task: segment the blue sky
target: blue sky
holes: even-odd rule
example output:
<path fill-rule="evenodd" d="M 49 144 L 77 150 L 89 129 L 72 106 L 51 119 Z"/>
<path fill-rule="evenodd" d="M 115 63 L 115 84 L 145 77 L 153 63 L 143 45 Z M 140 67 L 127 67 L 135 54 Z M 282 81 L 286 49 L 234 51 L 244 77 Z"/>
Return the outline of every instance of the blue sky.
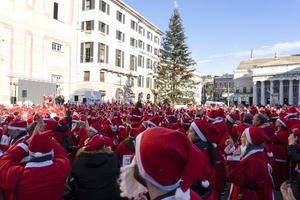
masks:
<path fill-rule="evenodd" d="M 193 57 L 198 63 L 197 69 L 204 74 L 217 74 L 232 73 L 238 64 L 240 60 L 248 59 L 250 55 L 250 50 L 254 48 L 254 58 L 267 57 L 274 56 L 277 49 L 280 55 L 300 54 L 300 0 L 178 0 L 178 5 L 186 32 L 188 46 L 190 47 Z M 128 4 L 164 31 L 168 28 L 169 19 L 172 13 L 174 6 L 174 0 L 123 0 Z"/>

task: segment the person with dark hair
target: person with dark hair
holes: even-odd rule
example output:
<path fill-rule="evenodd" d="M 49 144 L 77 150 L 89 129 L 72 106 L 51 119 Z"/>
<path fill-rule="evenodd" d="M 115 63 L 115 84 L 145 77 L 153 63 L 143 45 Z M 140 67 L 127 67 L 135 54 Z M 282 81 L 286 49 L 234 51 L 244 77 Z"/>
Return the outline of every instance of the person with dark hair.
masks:
<path fill-rule="evenodd" d="M 105 136 L 96 135 L 91 138 L 85 146 L 78 151 L 74 161 L 71 174 L 74 179 L 74 196 L 76 200 L 116 200 L 120 199 L 120 193 L 119 188 L 117 182 L 117 178 L 119 174 L 118 160 L 116 156 L 109 146 L 108 140 L 111 140 Z"/>
<path fill-rule="evenodd" d="M 217 199 L 217 193 L 215 184 L 217 180 L 216 179 L 216 161 L 217 161 L 215 148 L 216 148 L 217 137 L 214 128 L 205 120 L 195 120 L 191 125 L 187 132 L 188 136 L 188 137 L 198 149 L 205 153 L 209 157 L 209 161 L 206 165 L 210 172 L 210 176 L 208 180 L 204 181 L 198 181 L 193 184 L 191 188 L 196 192 L 204 199 Z"/>
<path fill-rule="evenodd" d="M 284 181 L 288 180 L 289 176 L 289 166 L 287 150 L 288 142 L 288 135 L 289 137 L 287 122 L 284 118 L 279 118 L 278 120 L 277 118 L 275 125 L 277 129 L 275 133 L 271 138 L 272 141 L 271 150 L 273 153 L 274 158 L 273 169 L 273 175 L 275 187 L 276 190 L 279 190 L 281 185 Z"/>

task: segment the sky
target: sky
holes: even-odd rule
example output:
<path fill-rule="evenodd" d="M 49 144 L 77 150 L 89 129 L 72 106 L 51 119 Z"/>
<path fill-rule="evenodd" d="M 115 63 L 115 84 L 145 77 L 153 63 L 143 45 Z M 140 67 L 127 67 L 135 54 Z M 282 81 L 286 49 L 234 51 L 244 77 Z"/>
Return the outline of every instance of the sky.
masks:
<path fill-rule="evenodd" d="M 176 0 L 183 22 L 187 39 L 187 43 L 194 59 L 197 63 L 197 70 L 203 74 L 219 75 L 233 72 L 241 60 L 245 60 L 249 59 L 252 48 L 254 58 L 269 57 L 274 57 L 276 50 L 280 56 L 300 54 L 300 0 Z M 169 19 L 176 4 L 173 0 L 123 0 L 129 5 L 158 27 L 164 32 L 168 29 Z"/>

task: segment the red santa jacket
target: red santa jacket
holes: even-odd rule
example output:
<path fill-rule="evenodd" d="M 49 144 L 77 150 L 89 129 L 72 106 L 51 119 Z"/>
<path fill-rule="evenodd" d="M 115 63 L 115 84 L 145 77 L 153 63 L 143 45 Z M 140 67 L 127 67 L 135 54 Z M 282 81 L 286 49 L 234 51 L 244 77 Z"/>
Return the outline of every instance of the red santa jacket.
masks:
<path fill-rule="evenodd" d="M 240 160 L 236 160 L 229 158 L 226 163 L 228 175 L 230 179 L 233 184 L 233 188 L 231 188 L 231 192 L 230 197 L 231 200 L 236 200 L 240 199 L 247 200 L 261 199 L 266 200 L 273 200 L 273 184 L 271 176 L 269 172 L 268 165 L 265 154 L 261 148 L 257 150 L 252 150 L 244 157 Z"/>
<path fill-rule="evenodd" d="M 66 179 L 70 172 L 71 168 L 65 150 L 56 142 L 54 142 L 54 157 L 52 161 L 50 160 L 42 162 L 29 162 L 25 165 L 20 163 L 20 162 L 28 152 L 28 147 L 24 143 L 20 143 L 0 159 L 0 188 L 5 192 L 5 199 L 9 200 L 13 200 L 17 199 L 22 200 L 61 200 Z"/>
<path fill-rule="evenodd" d="M 271 150 L 273 153 L 273 154 L 275 161 L 281 162 L 284 161 L 286 162 L 288 158 L 287 150 L 288 142 L 288 137 L 289 135 L 287 131 L 282 130 L 275 133 L 271 138 L 272 142 L 273 142 L 271 146 Z"/>

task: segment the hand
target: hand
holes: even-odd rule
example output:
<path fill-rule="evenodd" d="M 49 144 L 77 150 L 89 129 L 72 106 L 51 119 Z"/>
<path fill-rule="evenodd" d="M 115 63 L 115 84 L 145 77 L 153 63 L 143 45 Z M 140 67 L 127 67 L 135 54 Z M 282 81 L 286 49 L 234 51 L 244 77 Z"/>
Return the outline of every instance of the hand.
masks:
<path fill-rule="evenodd" d="M 284 200 L 296 200 L 296 199 L 293 194 L 292 188 L 291 188 L 290 184 L 289 184 L 286 182 L 284 182 L 281 186 L 280 188 L 283 199 Z"/>
<path fill-rule="evenodd" d="M 234 143 L 232 139 L 230 138 L 225 141 L 225 145 L 228 146 L 233 147 L 234 145 Z"/>
<path fill-rule="evenodd" d="M 295 145 L 296 141 L 297 141 L 297 137 L 295 137 L 295 136 L 293 133 L 289 135 L 288 140 L 288 144 L 291 145 Z"/>

